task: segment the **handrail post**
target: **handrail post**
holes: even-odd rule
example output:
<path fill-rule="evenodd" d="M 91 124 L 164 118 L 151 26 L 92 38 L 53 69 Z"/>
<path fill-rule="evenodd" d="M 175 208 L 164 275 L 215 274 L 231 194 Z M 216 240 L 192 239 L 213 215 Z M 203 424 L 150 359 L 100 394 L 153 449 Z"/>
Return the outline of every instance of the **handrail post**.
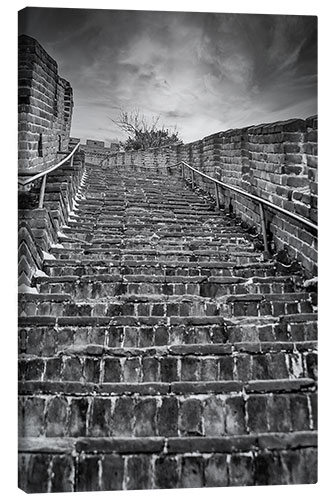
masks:
<path fill-rule="evenodd" d="M 185 179 L 185 166 L 186 165 L 182 164 L 182 178 Z"/>
<path fill-rule="evenodd" d="M 218 210 L 220 209 L 220 205 L 219 192 L 218 185 L 215 181 L 215 190 L 216 202 L 216 206 Z"/>
<path fill-rule="evenodd" d="M 264 208 L 262 203 L 259 203 L 259 208 L 261 223 L 262 234 L 263 238 L 264 246 L 264 250 L 266 253 L 270 253 L 269 252 L 267 237 L 267 232 L 266 228 L 265 217 Z"/>
<path fill-rule="evenodd" d="M 38 208 L 43 208 L 44 196 L 45 192 L 46 182 L 47 174 L 45 174 L 45 176 L 43 178 L 41 187 L 40 191 L 39 202 Z"/>
<path fill-rule="evenodd" d="M 70 159 L 70 167 L 74 167 L 73 166 L 74 155 L 72 155 Z"/>
<path fill-rule="evenodd" d="M 194 185 L 195 187 L 194 180 L 194 172 L 195 171 L 191 170 L 191 183 L 193 191 L 194 189 Z"/>

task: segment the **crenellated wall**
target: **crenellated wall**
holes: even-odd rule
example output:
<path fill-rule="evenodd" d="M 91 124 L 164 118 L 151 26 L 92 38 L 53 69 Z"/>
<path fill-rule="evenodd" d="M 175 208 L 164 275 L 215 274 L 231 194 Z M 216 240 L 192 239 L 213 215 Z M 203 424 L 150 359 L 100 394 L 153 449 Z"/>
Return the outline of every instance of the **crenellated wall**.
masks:
<path fill-rule="evenodd" d="M 304 120 L 296 119 L 224 131 L 206 137 L 201 140 L 184 145 L 149 151 L 137 151 L 113 154 L 104 164 L 135 164 L 151 168 L 158 168 L 171 166 L 182 160 L 201 171 L 217 179 L 261 197 L 276 205 L 317 223 L 318 183 L 317 160 L 317 115 Z M 301 224 L 286 216 L 266 209 L 266 218 L 272 251 L 287 250 L 290 258 L 298 260 L 310 274 L 317 274 L 317 241 L 312 232 Z M 260 218 L 258 204 L 240 195 L 223 190 L 220 194 L 221 203 L 245 222 L 260 229 Z M 215 195 L 215 188 L 211 182 L 196 176 L 195 183 Z"/>
<path fill-rule="evenodd" d="M 20 175 L 43 171 L 57 160 L 57 151 L 68 151 L 73 105 L 73 92 L 69 82 L 59 76 L 57 64 L 36 40 L 26 35 L 20 35 L 18 45 L 18 163 Z"/>

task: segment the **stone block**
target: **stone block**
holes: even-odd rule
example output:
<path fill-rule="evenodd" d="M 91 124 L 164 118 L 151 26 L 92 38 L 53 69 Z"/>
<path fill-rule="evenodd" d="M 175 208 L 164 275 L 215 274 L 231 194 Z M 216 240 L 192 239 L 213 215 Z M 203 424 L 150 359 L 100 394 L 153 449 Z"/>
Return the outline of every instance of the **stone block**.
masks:
<path fill-rule="evenodd" d="M 101 398 L 95 397 L 93 400 L 92 405 L 89 426 L 89 435 L 93 437 L 104 437 L 110 435 L 111 419 L 111 401 L 106 398 Z"/>
<path fill-rule="evenodd" d="M 128 457 L 127 466 L 126 489 L 130 490 L 134 490 L 149 489 L 150 485 L 151 477 L 151 460 L 150 456 L 142 455 L 136 455 Z"/>
<path fill-rule="evenodd" d="M 82 492 L 87 491 L 100 491 L 99 464 L 100 460 L 99 456 L 83 455 L 78 457 L 77 472 L 77 482 L 76 491 Z"/>
<path fill-rule="evenodd" d="M 166 489 L 170 489 L 179 487 L 180 473 L 178 461 L 177 457 L 162 456 L 156 459 L 155 464 L 155 483 L 157 488 Z"/>
<path fill-rule="evenodd" d="M 101 489 L 104 491 L 121 490 L 123 486 L 125 461 L 123 457 L 115 455 L 108 455 L 103 456 L 102 465 L 102 485 Z"/>
<path fill-rule="evenodd" d="M 67 401 L 65 398 L 56 396 L 51 399 L 48 403 L 47 407 L 46 426 L 46 437 L 61 437 L 65 435 L 66 431 L 67 409 Z"/>
<path fill-rule="evenodd" d="M 181 478 L 180 487 L 185 488 L 202 488 L 204 485 L 203 457 L 189 457 L 183 457 L 181 465 Z"/>
<path fill-rule="evenodd" d="M 157 422 L 158 434 L 161 436 L 178 436 L 178 414 L 179 410 L 177 397 L 164 397 L 161 405 L 157 411 Z"/>
<path fill-rule="evenodd" d="M 202 409 L 200 400 L 196 399 L 188 399 L 181 403 L 180 412 L 180 430 L 182 434 L 187 435 L 203 435 L 202 422 Z"/>

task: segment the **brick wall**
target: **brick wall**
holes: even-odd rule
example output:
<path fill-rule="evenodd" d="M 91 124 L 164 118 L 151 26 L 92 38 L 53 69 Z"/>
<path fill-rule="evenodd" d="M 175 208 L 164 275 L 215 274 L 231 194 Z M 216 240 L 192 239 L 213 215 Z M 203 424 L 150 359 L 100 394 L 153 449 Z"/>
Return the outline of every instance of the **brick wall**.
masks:
<path fill-rule="evenodd" d="M 73 106 L 73 93 L 69 82 L 59 76 L 57 64 L 46 52 L 36 40 L 25 35 L 20 35 L 18 45 L 18 162 L 20 174 L 38 172 L 44 170 L 57 160 L 57 151 L 64 151 L 68 149 L 69 138 Z"/>
<path fill-rule="evenodd" d="M 119 149 L 119 145 L 115 143 L 111 143 L 109 147 L 105 146 L 105 143 L 102 141 L 87 139 L 86 144 L 80 146 L 81 150 L 85 152 L 85 156 L 87 163 L 91 163 L 97 165 L 99 165 L 109 154 L 113 153 Z M 70 138 L 70 142 L 74 143 L 74 141 L 79 141 L 79 139 L 74 138 Z"/>
<path fill-rule="evenodd" d="M 304 120 L 296 119 L 220 132 L 191 143 L 159 150 L 118 153 L 112 155 L 104 164 L 133 164 L 153 168 L 167 167 L 182 160 L 209 175 L 228 184 L 239 187 L 271 202 L 276 205 L 317 223 L 317 194 L 318 184 L 317 161 L 317 115 Z M 266 218 L 270 243 L 272 251 L 286 250 L 291 258 L 299 261 L 310 274 L 317 274 L 317 241 L 313 234 L 301 224 L 286 216 L 266 209 Z M 221 203 L 236 215 L 240 216 L 244 222 L 256 227 L 260 232 L 260 218 L 258 205 L 245 197 L 225 190 L 220 192 Z M 215 189 L 213 184 L 196 176 L 196 183 L 215 196 Z"/>

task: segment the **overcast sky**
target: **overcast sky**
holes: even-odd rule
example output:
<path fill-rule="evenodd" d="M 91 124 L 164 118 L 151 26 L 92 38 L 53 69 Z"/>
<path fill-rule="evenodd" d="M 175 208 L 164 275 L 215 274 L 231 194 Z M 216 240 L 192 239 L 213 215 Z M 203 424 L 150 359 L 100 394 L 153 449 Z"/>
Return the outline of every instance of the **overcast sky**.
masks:
<path fill-rule="evenodd" d="M 180 137 L 186 142 L 193 141 L 220 130 L 297 117 L 304 118 L 317 112 L 317 21 L 316 17 L 294 16 L 164 12 L 36 8 L 28 8 L 24 21 L 19 24 L 19 32 L 36 38 L 50 55 L 57 61 L 60 75 L 70 81 L 74 91 L 74 110 L 71 135 L 82 139 L 91 138 L 108 141 L 113 138 L 125 138 L 110 119 L 117 119 L 119 108 L 129 111 L 138 108 L 148 116 L 161 115 L 160 123 L 171 127 L 176 124 Z"/>

